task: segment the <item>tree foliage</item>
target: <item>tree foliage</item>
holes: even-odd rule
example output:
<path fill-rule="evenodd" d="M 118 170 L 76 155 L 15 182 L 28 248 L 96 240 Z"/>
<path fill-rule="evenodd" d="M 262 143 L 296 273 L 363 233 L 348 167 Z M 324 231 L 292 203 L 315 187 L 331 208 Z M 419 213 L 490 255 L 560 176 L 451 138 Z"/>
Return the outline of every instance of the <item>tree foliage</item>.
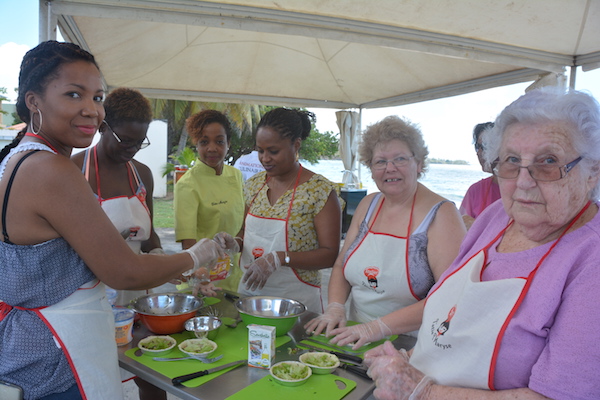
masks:
<path fill-rule="evenodd" d="M 172 160 L 177 160 L 186 147 L 191 147 L 185 127 L 185 122 L 188 117 L 200 111 L 207 109 L 213 109 L 223 112 L 231 121 L 233 133 L 230 148 L 225 161 L 232 166 L 241 155 L 250 153 L 255 147 L 254 134 L 259 121 L 264 113 L 276 107 L 244 104 L 196 102 L 177 100 L 151 99 L 154 118 L 167 121 L 169 157 Z M 300 151 L 300 158 L 315 164 L 319 159 L 335 156 L 338 151 L 338 139 L 332 132 L 321 133 L 313 126 L 310 136 L 304 142 Z"/>

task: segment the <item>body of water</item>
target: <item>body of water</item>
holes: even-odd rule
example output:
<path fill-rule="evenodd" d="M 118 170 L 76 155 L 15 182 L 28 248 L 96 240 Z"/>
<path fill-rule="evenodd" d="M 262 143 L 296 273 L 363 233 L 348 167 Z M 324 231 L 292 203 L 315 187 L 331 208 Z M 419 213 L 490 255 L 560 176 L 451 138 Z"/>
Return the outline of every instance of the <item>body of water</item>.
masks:
<path fill-rule="evenodd" d="M 468 188 L 474 183 L 482 179 L 491 176 L 482 171 L 479 165 L 430 164 L 427 173 L 418 181 L 436 193 L 454 202 L 458 208 Z M 302 163 L 306 168 L 314 172 L 322 175 L 334 182 L 341 182 L 343 175 L 343 164 L 341 160 L 322 160 L 316 164 Z M 379 191 L 375 183 L 371 178 L 370 170 L 361 165 L 360 175 L 361 181 L 364 189 L 367 189 L 367 193 L 371 193 Z"/>

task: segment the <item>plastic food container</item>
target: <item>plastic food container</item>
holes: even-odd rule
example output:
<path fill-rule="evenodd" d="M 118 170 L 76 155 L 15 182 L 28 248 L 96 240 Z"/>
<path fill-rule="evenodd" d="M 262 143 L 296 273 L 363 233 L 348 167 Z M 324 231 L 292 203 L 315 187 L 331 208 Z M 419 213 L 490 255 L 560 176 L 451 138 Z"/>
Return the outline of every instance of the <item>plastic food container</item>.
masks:
<path fill-rule="evenodd" d="M 133 339 L 133 333 L 132 335 L 135 312 L 129 309 L 121 307 L 113 307 L 113 312 L 115 323 L 115 339 L 118 346 L 122 346 L 130 343 Z"/>

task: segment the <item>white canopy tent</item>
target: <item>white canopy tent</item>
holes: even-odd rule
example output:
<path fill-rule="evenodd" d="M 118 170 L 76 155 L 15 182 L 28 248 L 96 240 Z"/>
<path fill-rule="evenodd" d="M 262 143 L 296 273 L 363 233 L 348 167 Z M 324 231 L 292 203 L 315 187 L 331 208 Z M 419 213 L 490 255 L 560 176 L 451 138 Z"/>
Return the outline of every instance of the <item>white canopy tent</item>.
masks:
<path fill-rule="evenodd" d="M 566 67 L 580 66 L 585 70 L 600 67 L 600 0 L 239 0 L 207 1 L 189 0 L 40 0 L 41 40 L 55 38 L 57 25 L 63 37 L 91 51 L 97 58 L 109 88 L 123 86 L 138 88 L 149 97 L 207 101 L 234 102 L 342 109 L 388 107 L 445 97 L 509 84 L 536 80 L 542 76 L 556 77 L 564 73 Z"/>

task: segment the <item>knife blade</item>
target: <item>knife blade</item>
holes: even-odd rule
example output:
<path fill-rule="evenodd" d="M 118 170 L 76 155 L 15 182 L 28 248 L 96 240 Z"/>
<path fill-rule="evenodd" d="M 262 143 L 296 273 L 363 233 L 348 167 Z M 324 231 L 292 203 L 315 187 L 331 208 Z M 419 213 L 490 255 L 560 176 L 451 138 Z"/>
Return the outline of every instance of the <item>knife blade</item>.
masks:
<path fill-rule="evenodd" d="M 342 360 L 347 360 L 351 363 L 361 365 L 363 361 L 362 358 L 354 355 L 350 355 L 343 353 L 331 350 L 324 348 L 320 348 L 307 344 L 300 342 L 298 346 L 307 348 L 316 351 L 329 353 L 335 355 Z"/>
<path fill-rule="evenodd" d="M 302 341 L 309 341 L 316 344 L 330 348 L 337 349 L 335 350 L 344 354 L 351 355 L 353 355 L 358 356 L 358 355 L 363 353 L 362 351 L 349 349 L 347 350 L 341 347 L 336 345 L 329 342 L 325 342 L 315 339 L 311 337 L 307 337 L 302 339 Z"/>
<path fill-rule="evenodd" d="M 184 382 L 189 380 L 217 372 L 230 367 L 235 367 L 247 363 L 247 359 L 235 361 L 223 365 L 189 374 L 176 377 L 172 379 L 172 384 L 176 386 L 180 385 Z"/>

